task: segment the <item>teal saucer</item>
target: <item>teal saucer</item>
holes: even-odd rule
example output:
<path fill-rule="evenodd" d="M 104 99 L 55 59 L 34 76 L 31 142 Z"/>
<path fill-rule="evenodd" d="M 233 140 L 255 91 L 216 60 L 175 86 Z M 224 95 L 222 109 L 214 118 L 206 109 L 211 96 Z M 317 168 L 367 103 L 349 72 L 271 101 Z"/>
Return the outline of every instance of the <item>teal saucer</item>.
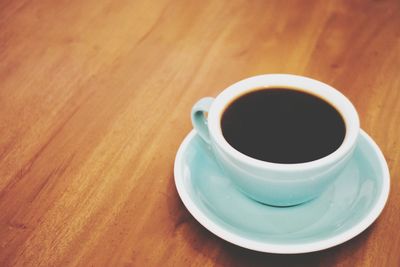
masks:
<path fill-rule="evenodd" d="M 238 191 L 235 186 L 222 172 L 218 166 L 210 149 L 193 130 L 185 139 L 181 145 L 176 156 L 174 170 L 176 187 L 184 204 L 191 214 L 206 228 L 218 236 L 239 246 L 258 251 L 274 253 L 302 253 L 321 250 L 340 244 L 358 235 L 370 225 L 378 217 L 385 205 L 389 192 L 390 179 L 387 164 L 379 148 L 365 132 L 361 131 L 354 157 L 344 171 L 331 187 L 315 200 L 298 206 L 281 208 L 264 205 L 250 199 Z"/>

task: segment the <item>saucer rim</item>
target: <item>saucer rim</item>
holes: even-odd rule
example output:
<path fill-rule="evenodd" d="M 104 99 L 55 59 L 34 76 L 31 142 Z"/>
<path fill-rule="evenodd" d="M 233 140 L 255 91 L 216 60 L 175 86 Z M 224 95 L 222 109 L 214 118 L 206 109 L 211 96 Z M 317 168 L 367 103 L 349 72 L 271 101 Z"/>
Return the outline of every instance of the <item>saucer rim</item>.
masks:
<path fill-rule="evenodd" d="M 358 235 L 371 225 L 378 217 L 384 208 L 388 198 L 390 187 L 390 176 L 388 166 L 383 154 L 378 146 L 372 138 L 364 131 L 360 128 L 360 134 L 374 150 L 382 169 L 381 173 L 382 179 L 382 185 L 378 199 L 373 207 L 370 211 L 360 222 L 341 233 L 332 237 L 308 243 L 292 244 L 276 244 L 272 242 L 264 241 L 255 241 L 232 232 L 217 224 L 200 210 L 190 196 L 186 190 L 183 181 L 180 171 L 183 167 L 183 156 L 190 142 L 197 134 L 194 129 L 185 137 L 178 150 L 175 158 L 174 167 L 174 178 L 176 187 L 179 195 L 183 203 L 187 209 L 198 222 L 214 234 L 227 241 L 236 245 L 255 251 L 282 254 L 295 254 L 312 252 L 326 249 L 343 243 Z"/>

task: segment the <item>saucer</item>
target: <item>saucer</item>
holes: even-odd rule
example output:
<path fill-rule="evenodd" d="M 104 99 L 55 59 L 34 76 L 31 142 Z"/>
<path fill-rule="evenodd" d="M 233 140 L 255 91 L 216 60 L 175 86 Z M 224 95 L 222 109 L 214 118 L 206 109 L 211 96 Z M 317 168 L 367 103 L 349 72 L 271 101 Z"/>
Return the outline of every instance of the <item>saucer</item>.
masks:
<path fill-rule="evenodd" d="M 198 222 L 210 231 L 224 240 L 245 248 L 263 252 L 288 254 L 312 252 L 325 249 L 343 243 L 359 234 L 374 222 L 381 212 L 388 197 L 390 180 L 387 164 L 379 148 L 371 138 L 362 130 L 358 142 L 353 158 L 341 175 L 321 196 L 305 204 L 284 208 L 268 206 L 254 201 L 239 192 L 233 183 L 222 172 L 216 162 L 209 146 L 192 129 L 181 145 L 176 156 L 174 168 L 175 181 L 178 192 L 185 206 Z"/>

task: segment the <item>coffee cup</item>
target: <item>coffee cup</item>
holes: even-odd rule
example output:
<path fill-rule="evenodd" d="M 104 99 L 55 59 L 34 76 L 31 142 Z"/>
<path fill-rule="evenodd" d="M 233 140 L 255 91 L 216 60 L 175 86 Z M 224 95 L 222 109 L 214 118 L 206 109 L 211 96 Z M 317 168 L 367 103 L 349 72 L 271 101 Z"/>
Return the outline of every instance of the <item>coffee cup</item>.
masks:
<path fill-rule="evenodd" d="M 321 195 L 341 173 L 353 155 L 360 129 L 358 114 L 351 102 L 340 92 L 327 84 L 307 77 L 287 74 L 267 74 L 248 78 L 231 85 L 220 93 L 216 98 L 206 97 L 201 99 L 193 106 L 191 114 L 192 124 L 199 135 L 211 148 L 220 167 L 242 193 L 254 200 L 262 203 L 275 206 L 292 206 L 307 202 Z M 291 101 L 295 104 L 287 106 L 290 110 L 293 106 L 299 109 L 291 112 L 297 116 L 303 115 L 294 121 L 280 120 L 281 112 L 286 112 L 282 105 L 287 105 Z M 245 108 L 264 110 L 268 106 L 268 115 L 274 123 L 263 125 L 262 114 L 257 114 L 257 119 L 261 123 L 255 123 L 256 118 Z M 233 125 L 238 121 L 243 127 L 233 128 L 232 139 L 222 126 L 225 116 L 233 121 Z M 296 126 L 294 131 L 286 132 L 279 127 L 291 127 L 291 123 L 298 123 L 299 120 L 305 122 L 306 127 Z M 303 136 L 309 126 L 323 133 L 314 137 Z M 342 121 L 344 131 L 340 132 L 340 123 L 329 123 L 330 120 Z M 241 116 L 242 109 L 248 117 L 235 120 L 235 117 Z M 312 102 L 296 101 L 297 95 Z M 285 144 L 285 139 L 277 140 L 280 134 L 286 137 L 289 145 Z M 263 135 L 268 136 L 268 142 L 261 144 Z M 270 138 L 268 126 L 275 127 L 271 131 L 274 135 Z M 317 101 L 326 101 L 322 106 L 326 111 L 320 111 L 321 104 Z M 269 101 L 270 105 L 263 105 L 263 98 Z M 328 146 L 327 142 L 336 142 L 336 146 Z M 328 147 L 333 151 L 326 152 L 322 147 Z M 273 160 L 260 158 L 265 154 Z M 252 104 L 251 99 L 257 99 L 257 104 Z M 310 124 L 315 117 L 316 125 Z M 273 156 L 279 151 L 279 158 Z M 315 105 L 318 110 L 311 110 Z M 254 149 L 258 153 L 251 154 Z M 327 154 L 317 154 L 322 151 Z M 297 135 L 297 130 L 302 133 Z M 313 140 L 317 141 L 314 146 Z M 259 129 L 253 127 L 264 127 Z M 234 147 L 238 143 L 239 147 Z"/>

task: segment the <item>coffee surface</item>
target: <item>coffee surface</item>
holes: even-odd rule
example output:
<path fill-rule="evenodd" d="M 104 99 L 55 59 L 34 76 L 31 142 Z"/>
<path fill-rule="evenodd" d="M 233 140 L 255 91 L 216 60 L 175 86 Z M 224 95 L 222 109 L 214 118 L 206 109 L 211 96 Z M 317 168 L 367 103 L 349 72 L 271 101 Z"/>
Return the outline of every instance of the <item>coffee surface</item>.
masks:
<path fill-rule="evenodd" d="M 222 115 L 221 124 L 223 136 L 231 146 L 242 153 L 254 158 L 268 162 L 293 164 L 307 162 L 319 159 L 335 151 L 343 142 L 346 130 L 344 121 L 340 113 L 329 103 L 318 97 L 295 89 L 281 88 L 269 88 L 267 89 L 259 89 L 240 96 L 228 105 Z"/>

